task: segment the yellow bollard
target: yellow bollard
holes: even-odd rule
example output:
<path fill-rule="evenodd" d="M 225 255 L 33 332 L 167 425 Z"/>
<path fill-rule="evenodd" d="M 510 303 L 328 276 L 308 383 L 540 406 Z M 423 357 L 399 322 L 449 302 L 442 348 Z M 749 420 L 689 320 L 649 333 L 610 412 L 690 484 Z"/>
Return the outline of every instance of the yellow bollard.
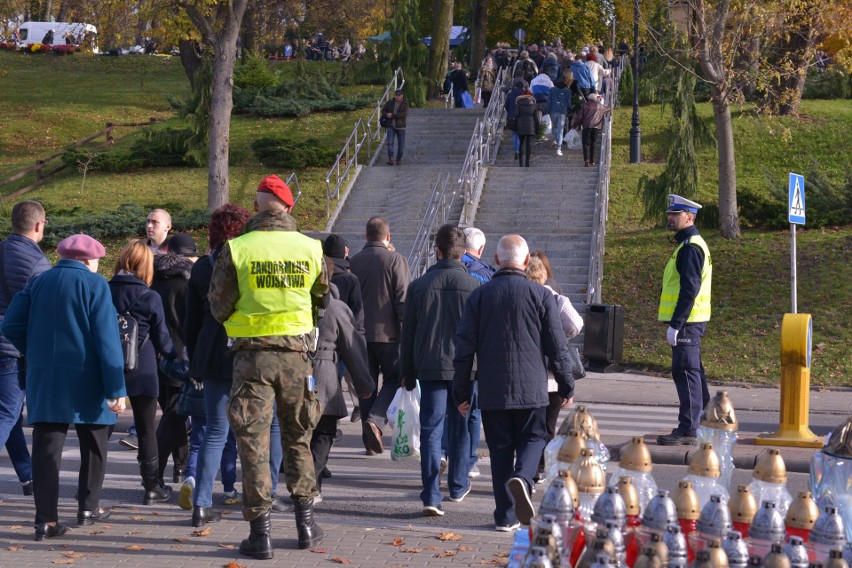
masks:
<path fill-rule="evenodd" d="M 809 427 L 810 366 L 812 335 L 812 319 L 810 314 L 789 314 L 784 315 L 782 324 L 781 351 L 780 421 L 778 430 L 771 434 L 767 433 L 759 435 L 755 440 L 755 444 L 762 445 L 821 448 L 824 440 L 812 432 Z"/>

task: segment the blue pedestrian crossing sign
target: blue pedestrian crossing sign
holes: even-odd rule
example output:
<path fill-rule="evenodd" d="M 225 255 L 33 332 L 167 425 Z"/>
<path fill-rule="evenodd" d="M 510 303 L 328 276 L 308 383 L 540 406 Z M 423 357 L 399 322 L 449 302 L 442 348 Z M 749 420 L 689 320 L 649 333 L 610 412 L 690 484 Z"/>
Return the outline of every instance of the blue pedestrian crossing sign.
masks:
<path fill-rule="evenodd" d="M 803 176 L 795 173 L 789 173 L 788 200 L 788 217 L 789 223 L 803 225 L 805 224 L 805 181 Z"/>

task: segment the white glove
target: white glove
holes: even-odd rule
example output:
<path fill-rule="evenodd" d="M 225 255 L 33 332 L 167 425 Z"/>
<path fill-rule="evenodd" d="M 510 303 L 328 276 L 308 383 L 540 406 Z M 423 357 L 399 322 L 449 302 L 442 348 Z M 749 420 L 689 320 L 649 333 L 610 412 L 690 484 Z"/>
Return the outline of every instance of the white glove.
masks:
<path fill-rule="evenodd" d="M 666 334 L 666 339 L 669 345 L 673 347 L 677 347 L 677 342 L 678 330 L 671 327 L 669 327 Z"/>

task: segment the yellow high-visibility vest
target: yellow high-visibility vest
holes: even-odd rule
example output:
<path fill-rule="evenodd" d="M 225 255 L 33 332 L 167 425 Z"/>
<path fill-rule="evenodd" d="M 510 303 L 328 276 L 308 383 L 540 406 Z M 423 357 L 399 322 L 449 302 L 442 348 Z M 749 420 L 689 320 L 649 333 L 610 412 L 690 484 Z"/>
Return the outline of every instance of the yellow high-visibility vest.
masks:
<path fill-rule="evenodd" d="M 665 268 L 658 312 L 658 321 L 671 321 L 680 291 L 680 275 L 676 266 L 677 255 L 683 246 L 691 243 L 700 247 L 705 255 L 701 275 L 701 284 L 690 313 L 687 322 L 706 322 L 710 320 L 711 312 L 711 291 L 712 265 L 710 253 L 705 241 L 700 235 L 693 235 L 678 246 L 672 254 Z"/>
<path fill-rule="evenodd" d="M 235 306 L 235 311 L 224 324 L 229 337 L 296 336 L 310 332 L 314 327 L 310 290 L 321 273 L 322 253 L 321 242 L 294 231 L 254 231 L 230 241 L 228 245 L 238 278 L 240 296 Z"/>

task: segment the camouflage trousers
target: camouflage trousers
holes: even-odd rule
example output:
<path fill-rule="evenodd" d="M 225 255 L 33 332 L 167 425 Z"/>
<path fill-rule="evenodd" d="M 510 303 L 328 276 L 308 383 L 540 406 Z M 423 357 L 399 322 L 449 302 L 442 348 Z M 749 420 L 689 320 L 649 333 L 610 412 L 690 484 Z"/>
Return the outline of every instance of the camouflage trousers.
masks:
<path fill-rule="evenodd" d="M 228 417 L 235 434 L 241 464 L 243 488 L 243 517 L 250 522 L 272 508 L 270 460 L 270 430 L 274 403 L 276 404 L 284 456 L 286 486 L 294 501 L 305 502 L 317 494 L 316 481 L 310 445 L 312 434 L 321 414 L 320 405 L 315 393 L 309 387 L 312 366 L 305 353 L 276 350 L 247 350 L 234 353 L 233 383 L 228 406 Z"/>

